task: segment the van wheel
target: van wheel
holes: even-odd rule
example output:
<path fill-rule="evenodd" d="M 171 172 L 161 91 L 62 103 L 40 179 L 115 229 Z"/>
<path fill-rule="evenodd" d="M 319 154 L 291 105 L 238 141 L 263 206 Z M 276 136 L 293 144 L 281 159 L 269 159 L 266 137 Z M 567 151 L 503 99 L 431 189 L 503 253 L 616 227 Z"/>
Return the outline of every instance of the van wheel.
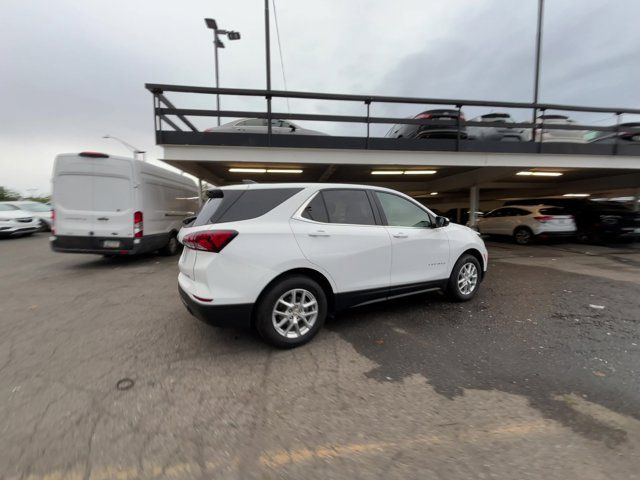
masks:
<path fill-rule="evenodd" d="M 269 343 L 279 348 L 292 348 L 305 344 L 315 336 L 324 323 L 327 313 L 327 301 L 325 292 L 316 282 L 307 277 L 297 275 L 280 280 L 269 288 L 258 302 L 255 315 L 256 327 L 261 336 Z"/>
<path fill-rule="evenodd" d="M 452 300 L 460 302 L 472 299 L 476 294 L 480 284 L 481 266 L 477 259 L 473 255 L 465 254 L 460 257 L 456 263 L 453 269 L 447 285 L 447 293 Z"/>
<path fill-rule="evenodd" d="M 518 227 L 514 232 L 514 239 L 517 244 L 524 245 L 530 244 L 533 240 L 533 232 L 529 228 L 525 227 Z"/>
<path fill-rule="evenodd" d="M 175 235 L 172 235 L 167 243 L 160 251 L 161 254 L 167 256 L 172 256 L 177 254 L 180 248 L 180 245 Z"/>

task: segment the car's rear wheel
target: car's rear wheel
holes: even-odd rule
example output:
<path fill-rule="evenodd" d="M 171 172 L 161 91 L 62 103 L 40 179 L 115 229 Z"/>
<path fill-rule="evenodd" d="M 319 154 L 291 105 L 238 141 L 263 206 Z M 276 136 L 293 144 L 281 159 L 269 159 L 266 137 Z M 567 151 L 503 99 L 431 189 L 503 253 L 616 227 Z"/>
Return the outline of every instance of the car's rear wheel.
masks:
<path fill-rule="evenodd" d="M 534 236 L 532 231 L 526 227 L 518 227 L 514 232 L 514 239 L 517 244 L 524 245 L 530 244 L 533 240 Z"/>
<path fill-rule="evenodd" d="M 460 257 L 453 268 L 447 287 L 447 292 L 454 301 L 468 301 L 476 295 L 480 282 L 481 268 L 480 263 L 477 258 L 469 254 L 465 254 Z"/>
<path fill-rule="evenodd" d="M 268 342 L 279 348 L 292 348 L 303 344 L 311 340 L 317 333 L 324 323 L 327 313 L 327 301 L 325 291 L 313 280 L 304 276 L 297 275 L 282 279 L 270 287 L 259 300 L 256 310 L 256 327 L 261 336 Z"/>

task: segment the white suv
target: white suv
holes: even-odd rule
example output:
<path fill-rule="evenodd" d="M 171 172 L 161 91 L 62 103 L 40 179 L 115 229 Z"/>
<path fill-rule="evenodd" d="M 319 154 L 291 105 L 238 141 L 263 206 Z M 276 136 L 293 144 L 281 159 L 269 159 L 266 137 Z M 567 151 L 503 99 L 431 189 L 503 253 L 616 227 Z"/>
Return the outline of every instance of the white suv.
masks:
<path fill-rule="evenodd" d="M 573 216 L 568 214 L 562 207 L 551 206 L 547 205 L 531 206 L 514 205 L 495 209 L 477 220 L 477 230 L 483 234 L 512 236 L 517 244 L 530 244 L 535 238 L 568 237 L 575 235 L 576 231 L 576 224 Z"/>
<path fill-rule="evenodd" d="M 410 197 L 389 189 L 357 185 L 288 183 L 284 184 L 242 184 L 208 191 L 209 199 L 194 221 L 181 229 L 179 239 L 185 247 L 179 262 L 179 290 L 185 306 L 197 318 L 217 326 L 255 326 L 264 339 L 279 347 L 293 347 L 309 341 L 322 326 L 327 315 L 355 306 L 436 289 L 444 290 L 456 301 L 470 300 L 476 293 L 487 267 L 488 253 L 478 233 L 466 227 L 449 223 L 446 218 L 437 216 Z"/>

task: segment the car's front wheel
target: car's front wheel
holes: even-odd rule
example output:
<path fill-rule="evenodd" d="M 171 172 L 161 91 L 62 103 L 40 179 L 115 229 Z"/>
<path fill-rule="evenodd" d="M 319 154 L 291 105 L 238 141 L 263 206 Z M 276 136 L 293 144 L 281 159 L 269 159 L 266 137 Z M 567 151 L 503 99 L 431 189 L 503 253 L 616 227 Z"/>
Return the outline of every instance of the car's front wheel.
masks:
<path fill-rule="evenodd" d="M 469 254 L 464 254 L 457 261 L 452 271 L 447 288 L 447 292 L 453 301 L 465 301 L 469 300 L 475 296 L 479 287 L 481 276 L 481 268 L 480 263 L 477 258 Z"/>
<path fill-rule="evenodd" d="M 270 287 L 258 302 L 255 319 L 256 327 L 261 336 L 268 342 L 279 348 L 292 348 L 303 344 L 311 340 L 317 333 L 324 323 L 327 313 L 327 301 L 325 292 L 319 284 L 308 277 L 296 275 L 282 279 Z"/>

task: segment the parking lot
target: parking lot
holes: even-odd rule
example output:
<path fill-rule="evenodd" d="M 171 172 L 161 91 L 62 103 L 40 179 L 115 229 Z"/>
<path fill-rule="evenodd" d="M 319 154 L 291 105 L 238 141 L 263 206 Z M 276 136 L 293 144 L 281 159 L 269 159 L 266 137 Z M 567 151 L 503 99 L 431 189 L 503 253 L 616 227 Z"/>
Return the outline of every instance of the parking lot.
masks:
<path fill-rule="evenodd" d="M 559 478 L 604 479 L 640 478 L 640 249 L 629 244 L 608 247 L 567 244 L 517 246 L 509 242 L 489 242 L 490 270 L 477 298 L 466 304 L 451 304 L 438 292 L 354 310 L 331 320 L 311 344 L 289 351 L 274 350 L 248 331 L 214 329 L 192 318 L 181 304 L 176 291 L 177 258 L 148 256 L 138 259 L 104 259 L 100 256 L 51 253 L 45 233 L 33 237 L 0 241 L 1 314 L 0 361 L 0 470 L 2 478 L 57 479 L 236 478 Z"/>

